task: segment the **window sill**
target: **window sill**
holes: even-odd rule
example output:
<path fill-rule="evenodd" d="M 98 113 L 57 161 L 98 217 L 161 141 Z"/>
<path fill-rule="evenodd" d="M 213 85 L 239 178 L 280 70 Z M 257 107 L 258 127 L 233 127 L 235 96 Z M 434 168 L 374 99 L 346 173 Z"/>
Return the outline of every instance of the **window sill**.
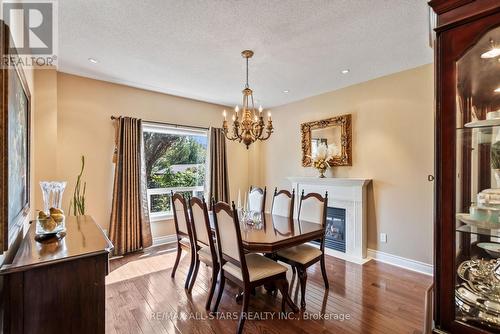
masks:
<path fill-rule="evenodd" d="M 172 214 L 162 214 L 156 215 L 150 214 L 150 222 L 158 222 L 170 220 L 174 220 L 172 219 L 174 218 Z"/>

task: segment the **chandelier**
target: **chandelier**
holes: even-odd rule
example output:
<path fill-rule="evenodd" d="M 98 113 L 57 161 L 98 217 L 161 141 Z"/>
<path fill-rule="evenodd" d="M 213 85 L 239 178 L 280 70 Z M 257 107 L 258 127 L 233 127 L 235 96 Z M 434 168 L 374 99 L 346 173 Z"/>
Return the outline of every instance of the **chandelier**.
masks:
<path fill-rule="evenodd" d="M 248 79 L 248 67 L 249 59 L 255 54 L 250 50 L 244 50 L 241 54 L 246 60 L 246 82 L 245 87 L 242 92 L 243 94 L 243 100 L 241 114 L 241 121 L 239 113 L 240 110 L 238 105 L 236 105 L 232 119 L 232 134 L 229 133 L 226 110 L 223 111 L 223 115 L 224 119 L 223 124 L 223 130 L 225 137 L 229 140 L 241 142 L 245 143 L 247 150 L 251 144 L 258 140 L 263 141 L 268 139 L 273 132 L 273 128 L 270 111 L 268 115 L 267 125 L 265 124 L 263 114 L 263 109 L 261 105 L 256 111 L 254 104 L 253 91 L 249 88 Z"/>

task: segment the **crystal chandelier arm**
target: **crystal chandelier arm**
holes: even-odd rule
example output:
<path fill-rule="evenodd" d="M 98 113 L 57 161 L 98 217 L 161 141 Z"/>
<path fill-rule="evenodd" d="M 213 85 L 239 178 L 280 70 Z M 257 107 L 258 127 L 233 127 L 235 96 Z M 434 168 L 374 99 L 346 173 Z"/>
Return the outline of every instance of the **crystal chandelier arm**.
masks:
<path fill-rule="evenodd" d="M 239 139 L 240 139 L 241 142 L 241 138 L 239 132 L 239 123 L 237 118 L 236 118 L 233 123 L 232 130 L 233 135 L 231 136 L 230 137 L 229 130 L 227 125 L 227 121 L 224 121 L 223 124 L 223 132 L 226 138 L 229 140 L 233 141 Z"/>
<path fill-rule="evenodd" d="M 240 131 L 240 124 L 238 120 L 237 118 L 233 124 L 233 140 L 235 140 L 239 139 L 240 143 L 242 138 Z"/>
<path fill-rule="evenodd" d="M 274 128 L 273 129 L 272 121 L 270 120 L 268 120 L 268 123 L 266 127 L 266 136 L 259 138 L 258 139 L 262 141 L 266 140 L 270 137 L 273 132 Z"/>
<path fill-rule="evenodd" d="M 264 128 L 264 124 L 262 116 L 258 118 L 258 121 L 252 123 L 252 134 L 255 139 L 260 139 L 262 135 Z"/>
<path fill-rule="evenodd" d="M 234 141 L 235 140 L 239 138 L 232 136 L 230 136 L 227 130 L 224 130 L 223 132 L 225 136 L 228 140 Z"/>

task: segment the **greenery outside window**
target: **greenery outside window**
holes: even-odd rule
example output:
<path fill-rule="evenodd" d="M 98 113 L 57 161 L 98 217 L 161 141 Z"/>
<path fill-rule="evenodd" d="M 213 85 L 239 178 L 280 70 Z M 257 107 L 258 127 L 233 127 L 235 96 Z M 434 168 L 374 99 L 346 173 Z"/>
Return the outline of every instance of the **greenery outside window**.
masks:
<path fill-rule="evenodd" d="M 208 130 L 203 129 L 151 123 L 144 122 L 143 127 L 145 168 L 147 179 L 147 195 L 149 212 L 152 221 L 171 219 L 173 215 L 171 204 L 171 192 L 187 194 L 191 196 L 203 196 L 206 188 L 206 168 L 208 141 Z"/>

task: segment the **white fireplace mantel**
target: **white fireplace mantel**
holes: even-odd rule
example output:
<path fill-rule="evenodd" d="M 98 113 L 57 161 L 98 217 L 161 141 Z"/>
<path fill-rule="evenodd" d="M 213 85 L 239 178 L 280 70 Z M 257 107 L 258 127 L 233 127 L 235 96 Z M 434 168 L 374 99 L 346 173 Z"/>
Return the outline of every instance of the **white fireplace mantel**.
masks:
<path fill-rule="evenodd" d="M 306 177 L 289 177 L 288 179 L 292 184 L 298 199 L 303 190 L 306 193 L 314 192 L 322 194 L 328 191 L 328 207 L 342 208 L 346 210 L 346 253 L 326 248 L 325 252 L 330 255 L 349 261 L 362 264 L 368 261 L 367 254 L 367 187 L 371 180 L 358 178 L 328 178 Z M 296 215 L 298 211 L 299 200 L 295 201 L 297 207 L 294 211 Z"/>

